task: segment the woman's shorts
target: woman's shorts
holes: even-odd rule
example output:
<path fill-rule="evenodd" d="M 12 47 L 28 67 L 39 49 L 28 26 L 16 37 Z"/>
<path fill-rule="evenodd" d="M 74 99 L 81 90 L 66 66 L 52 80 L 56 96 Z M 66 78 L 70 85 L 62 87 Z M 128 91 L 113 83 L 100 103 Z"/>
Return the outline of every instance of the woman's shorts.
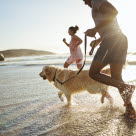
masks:
<path fill-rule="evenodd" d="M 124 34 L 117 34 L 106 38 L 104 38 L 100 45 L 100 46 L 97 51 L 94 57 L 94 60 L 92 61 L 99 61 L 100 63 L 107 64 L 113 64 L 117 63 L 121 64 L 125 64 L 126 60 L 127 51 L 128 47 L 128 43 L 127 38 Z"/>
<path fill-rule="evenodd" d="M 74 58 L 70 56 L 67 60 L 66 63 L 71 64 L 75 62 L 77 63 L 75 64 L 83 64 L 83 59 L 74 59 Z"/>

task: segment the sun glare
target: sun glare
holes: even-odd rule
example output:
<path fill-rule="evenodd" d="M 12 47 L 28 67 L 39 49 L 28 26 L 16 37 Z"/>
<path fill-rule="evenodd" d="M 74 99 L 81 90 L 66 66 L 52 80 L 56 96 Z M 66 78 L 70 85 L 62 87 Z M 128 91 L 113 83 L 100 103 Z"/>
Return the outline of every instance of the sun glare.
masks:
<path fill-rule="evenodd" d="M 136 9 L 135 7 L 136 1 L 131 1 L 133 0 L 127 1 L 119 0 L 121 1 L 115 1 L 113 2 L 113 0 L 112 1 L 113 3 L 115 5 L 119 12 L 118 17 L 119 24 L 121 28 L 121 29 L 126 36 L 128 37 L 128 41 L 129 45 L 128 44 L 128 49 L 132 51 L 132 50 L 136 50 L 136 47 L 134 43 L 135 43 L 135 34 L 136 28 L 134 27 L 136 23 L 136 18 L 134 17 L 134 13 L 136 13 Z"/>

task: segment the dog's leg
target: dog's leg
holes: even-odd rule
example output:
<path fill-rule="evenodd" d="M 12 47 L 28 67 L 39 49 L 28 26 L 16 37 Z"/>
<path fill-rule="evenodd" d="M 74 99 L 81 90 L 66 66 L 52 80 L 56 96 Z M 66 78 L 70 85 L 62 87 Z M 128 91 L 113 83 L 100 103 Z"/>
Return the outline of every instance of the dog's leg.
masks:
<path fill-rule="evenodd" d="M 64 102 L 63 96 L 62 98 L 63 92 L 61 91 L 57 93 L 59 94 L 58 95 L 61 101 Z"/>
<path fill-rule="evenodd" d="M 113 99 L 109 93 L 107 91 L 105 95 L 105 96 L 109 101 L 112 106 L 113 104 Z"/>
<path fill-rule="evenodd" d="M 101 100 L 100 100 L 103 105 L 104 102 L 104 98 L 106 97 L 105 94 L 106 96 L 106 91 L 102 91 L 102 95 Z"/>
<path fill-rule="evenodd" d="M 67 105 L 70 106 L 71 104 L 71 95 L 69 94 L 65 94 L 65 95 L 67 99 Z"/>

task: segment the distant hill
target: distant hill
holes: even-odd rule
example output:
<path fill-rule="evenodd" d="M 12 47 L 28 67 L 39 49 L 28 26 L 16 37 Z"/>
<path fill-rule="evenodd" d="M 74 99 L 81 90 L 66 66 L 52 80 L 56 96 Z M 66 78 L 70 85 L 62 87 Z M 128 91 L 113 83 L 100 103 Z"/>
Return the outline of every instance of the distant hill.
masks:
<path fill-rule="evenodd" d="M 2 53 L 3 54 L 5 58 L 14 57 L 29 56 L 45 55 L 49 55 L 54 54 L 54 53 L 46 51 L 37 50 L 25 49 L 14 49 L 10 50 L 0 51 L 0 53 Z"/>

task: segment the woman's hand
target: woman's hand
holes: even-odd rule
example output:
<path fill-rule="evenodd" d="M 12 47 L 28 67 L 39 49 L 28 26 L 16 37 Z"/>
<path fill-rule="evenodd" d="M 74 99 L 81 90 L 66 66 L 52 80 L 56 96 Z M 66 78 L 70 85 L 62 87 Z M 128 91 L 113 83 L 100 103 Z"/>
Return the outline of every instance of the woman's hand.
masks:
<path fill-rule="evenodd" d="M 65 38 L 64 37 L 62 41 L 69 47 L 69 44 L 67 43 Z"/>
<path fill-rule="evenodd" d="M 88 29 L 85 33 L 87 36 L 91 37 L 95 37 L 96 33 L 97 32 L 95 28 L 91 29 Z"/>
<path fill-rule="evenodd" d="M 66 39 L 64 37 L 63 40 L 64 44 L 66 41 Z"/>

